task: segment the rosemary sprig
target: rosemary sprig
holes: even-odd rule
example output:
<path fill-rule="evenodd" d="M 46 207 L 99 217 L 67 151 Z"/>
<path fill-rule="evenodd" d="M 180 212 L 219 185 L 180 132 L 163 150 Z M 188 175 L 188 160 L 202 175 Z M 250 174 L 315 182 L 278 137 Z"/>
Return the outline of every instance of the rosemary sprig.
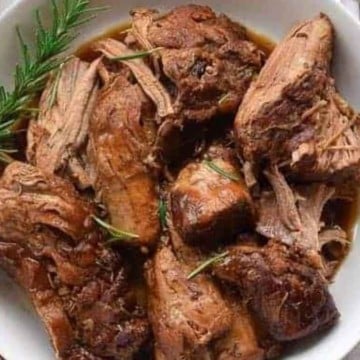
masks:
<path fill-rule="evenodd" d="M 204 163 L 207 167 L 216 172 L 224 177 L 233 181 L 240 181 L 241 179 L 240 177 L 235 174 L 230 173 L 224 170 L 218 166 L 212 161 L 208 160 L 204 160 Z"/>
<path fill-rule="evenodd" d="M 160 199 L 159 204 L 159 208 L 158 210 L 161 226 L 163 230 L 165 228 L 167 224 L 166 219 L 167 210 L 167 206 L 166 202 L 162 199 Z"/>
<path fill-rule="evenodd" d="M 231 95 L 230 93 L 228 93 L 224 94 L 218 101 L 218 104 L 221 105 L 227 102 Z"/>
<path fill-rule="evenodd" d="M 187 279 L 190 280 L 194 278 L 209 267 L 216 263 L 220 261 L 229 255 L 229 251 L 225 251 L 225 252 L 216 255 L 200 264 L 199 266 L 188 275 Z"/>
<path fill-rule="evenodd" d="M 137 239 L 140 237 L 136 234 L 118 229 L 107 223 L 99 218 L 95 216 L 91 216 L 96 223 L 107 231 L 111 237 L 108 241 L 108 244 L 114 243 L 120 241 L 124 241 L 128 240 Z"/>
<path fill-rule="evenodd" d="M 110 60 L 119 61 L 125 61 L 130 60 L 147 57 L 154 53 L 159 51 L 163 49 L 162 47 L 156 47 L 158 48 L 151 49 L 151 50 L 135 52 L 127 55 L 124 55 L 110 58 Z"/>
<path fill-rule="evenodd" d="M 35 11 L 36 19 L 35 42 L 33 51 L 30 51 L 30 47 L 24 40 L 18 28 L 17 32 L 20 44 L 22 59 L 22 63 L 16 66 L 14 76 L 14 88 L 12 92 L 7 92 L 4 86 L 0 86 L 0 140 L 7 139 L 13 135 L 12 130 L 12 126 L 26 111 L 26 106 L 33 100 L 44 87 L 49 73 L 58 67 L 64 61 L 58 56 L 69 48 L 76 35 L 74 31 L 81 25 L 91 20 L 96 12 L 105 9 L 104 7 L 89 7 L 90 0 L 51 0 L 52 24 L 49 28 L 45 28 L 43 24 L 41 14 L 39 10 Z M 4 156 L 3 150 L 0 154 L 0 161 Z M 1 147 L 4 147 L 4 143 L 0 142 Z"/>

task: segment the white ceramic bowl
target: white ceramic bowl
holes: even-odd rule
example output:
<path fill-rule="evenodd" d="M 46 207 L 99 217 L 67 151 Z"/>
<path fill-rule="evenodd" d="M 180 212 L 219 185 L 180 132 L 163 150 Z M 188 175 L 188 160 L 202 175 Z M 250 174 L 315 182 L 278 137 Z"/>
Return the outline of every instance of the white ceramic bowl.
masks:
<path fill-rule="evenodd" d="M 360 110 L 360 53 L 359 48 L 360 24 L 339 5 L 333 0 L 202 0 L 193 2 L 209 5 L 218 11 L 224 12 L 242 23 L 267 35 L 276 40 L 280 39 L 296 21 L 311 17 L 321 12 L 328 14 L 335 25 L 337 36 L 334 66 L 335 75 L 339 89 L 352 105 Z M 358 280 L 360 272 L 360 243 L 356 236 L 352 252 L 344 264 L 331 288 L 342 317 L 338 325 L 328 333 L 296 348 L 286 359 L 297 360 L 341 360 L 360 340 L 360 286 Z M 8 360 L 52 360 L 54 356 L 41 325 L 23 294 L 4 274 L 0 273 L 0 353 Z M 33 8 L 48 4 L 51 0 L 0 0 L 0 32 L 1 36 L 0 57 L 0 80 L 6 84 L 11 84 L 11 75 L 18 59 L 15 32 L 15 25 L 19 24 L 24 30 L 25 35 L 31 33 Z M 99 5 L 109 5 L 113 8 L 82 29 L 79 42 L 89 38 L 126 19 L 131 8 L 138 6 L 154 7 L 165 10 L 177 5 L 184 4 L 188 0 L 133 0 L 129 1 L 109 0 L 99 0 L 92 3 Z"/>

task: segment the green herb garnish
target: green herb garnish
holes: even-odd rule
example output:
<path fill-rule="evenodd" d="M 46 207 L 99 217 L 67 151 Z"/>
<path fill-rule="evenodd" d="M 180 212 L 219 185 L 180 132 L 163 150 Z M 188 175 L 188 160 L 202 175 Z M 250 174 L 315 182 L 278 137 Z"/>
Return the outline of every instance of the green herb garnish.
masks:
<path fill-rule="evenodd" d="M 111 237 L 108 241 L 109 244 L 114 243 L 120 241 L 124 241 L 134 239 L 138 239 L 139 237 L 138 235 L 133 233 L 121 230 L 118 229 L 107 223 L 99 218 L 95 216 L 92 216 L 92 217 L 96 223 L 107 231 Z"/>
<path fill-rule="evenodd" d="M 233 181 L 240 181 L 241 179 L 240 177 L 235 174 L 232 174 L 227 172 L 218 166 L 212 161 L 208 160 L 204 160 L 204 163 L 207 167 L 216 172 L 224 177 Z"/>
<path fill-rule="evenodd" d="M 228 93 L 224 95 L 219 99 L 218 104 L 221 105 L 227 101 L 229 99 L 231 95 Z"/>
<path fill-rule="evenodd" d="M 194 278 L 209 267 L 216 263 L 220 261 L 229 255 L 229 251 L 226 251 L 213 257 L 207 260 L 202 263 L 193 271 L 188 275 L 187 279 L 190 280 Z"/>
<path fill-rule="evenodd" d="M 36 98 L 39 92 L 44 88 L 49 73 L 58 68 L 64 60 L 58 57 L 62 53 L 68 49 L 71 43 L 76 37 L 75 29 L 94 18 L 94 13 L 106 9 L 103 7 L 89 7 L 90 0 L 51 0 L 52 24 L 49 28 L 45 28 L 42 21 L 40 10 L 35 11 L 36 19 L 36 27 L 35 31 L 36 39 L 34 46 L 34 50 L 30 52 L 30 47 L 23 39 L 19 29 L 17 30 L 22 56 L 22 63 L 17 65 L 15 69 L 14 80 L 14 89 L 10 92 L 6 91 L 4 86 L 0 86 L 0 148 L 0 161 L 5 159 L 9 160 L 7 155 L 8 151 L 15 151 L 2 140 L 11 138 L 13 134 L 12 127 L 15 122 L 26 112 L 27 105 Z"/>
<path fill-rule="evenodd" d="M 160 199 L 159 203 L 159 207 L 158 211 L 161 225 L 163 229 L 165 228 L 167 224 L 166 219 L 167 210 L 167 206 L 166 202 L 162 199 Z"/>
<path fill-rule="evenodd" d="M 159 51 L 163 49 L 162 47 L 156 47 L 158 48 L 151 49 L 151 50 L 135 52 L 127 55 L 124 55 L 115 57 L 111 57 L 110 60 L 119 61 L 125 61 L 130 60 L 147 57 L 154 53 Z"/>

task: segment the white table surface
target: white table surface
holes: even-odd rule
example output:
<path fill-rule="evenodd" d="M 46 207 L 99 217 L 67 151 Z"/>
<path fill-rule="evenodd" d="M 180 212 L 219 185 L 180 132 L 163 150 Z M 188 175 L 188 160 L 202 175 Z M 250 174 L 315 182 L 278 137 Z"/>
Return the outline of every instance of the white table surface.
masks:
<path fill-rule="evenodd" d="M 351 12 L 356 16 L 359 17 L 359 3 L 358 5 L 359 0 L 336 0 L 334 1 L 339 1 L 343 3 L 349 10 Z M 345 360 L 360 360 L 360 344 L 344 359 Z M 0 0 L 0 12 L 4 11 L 6 7 L 14 3 L 14 0 Z"/>

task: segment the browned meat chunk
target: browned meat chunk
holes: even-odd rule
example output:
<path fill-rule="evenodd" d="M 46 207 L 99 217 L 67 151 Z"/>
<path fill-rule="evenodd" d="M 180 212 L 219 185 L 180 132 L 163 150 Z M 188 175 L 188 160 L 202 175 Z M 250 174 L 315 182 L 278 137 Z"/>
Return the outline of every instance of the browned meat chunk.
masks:
<path fill-rule="evenodd" d="M 66 360 L 85 359 L 132 359 L 148 337 L 148 323 L 127 282 L 124 264 L 119 255 L 103 244 L 103 239 L 93 226 L 90 216 L 94 213 L 94 207 L 79 197 L 70 183 L 52 175 L 48 175 L 31 166 L 20 163 L 12 163 L 6 170 L 0 182 L 0 266 L 9 272 L 28 293 L 49 334 L 58 358 Z"/>
<path fill-rule="evenodd" d="M 332 55 L 333 37 L 332 25 L 326 16 L 322 15 L 295 26 L 275 50 L 262 70 L 258 78 L 247 94 L 239 110 L 235 123 L 235 127 L 240 149 L 245 159 L 257 164 L 266 161 L 286 166 L 288 174 L 296 175 L 296 179 L 315 180 L 338 179 L 358 175 L 360 156 L 360 129 L 357 115 L 336 92 L 333 80 L 330 75 L 330 63 Z"/>
<path fill-rule="evenodd" d="M 233 316 L 233 321 L 232 326 L 227 335 L 215 343 L 214 350 L 215 359 L 220 360 L 263 360 L 265 357 L 265 353 L 263 349 L 261 349 L 258 343 L 257 335 L 255 330 L 256 326 L 245 305 L 234 299 L 231 305 Z"/>
<path fill-rule="evenodd" d="M 158 251 L 146 270 L 146 275 L 149 294 L 148 307 L 150 321 L 152 325 L 156 343 L 158 359 L 174 360 L 191 359 L 195 360 L 207 359 L 209 352 L 207 347 L 211 342 L 224 334 L 231 327 L 231 312 L 212 282 L 203 275 L 189 281 L 187 277 L 191 270 L 191 267 L 177 260 L 171 249 L 164 247 Z"/>
<path fill-rule="evenodd" d="M 39 117 L 31 122 L 28 134 L 28 140 L 27 157 L 30 162 L 45 172 L 68 176 L 83 188 L 90 186 L 90 181 L 87 171 L 86 159 L 84 158 L 90 117 L 93 111 L 98 87 L 97 82 L 97 68 L 99 61 L 89 64 L 74 58 L 64 64 L 57 75 L 49 81 L 47 86 L 41 97 Z"/>
<path fill-rule="evenodd" d="M 137 234 L 139 238 L 137 243 L 146 246 L 151 246 L 156 242 L 159 235 L 160 227 L 158 216 L 158 201 L 155 182 L 145 165 L 144 161 L 147 156 L 153 134 L 149 118 L 153 114 L 151 104 L 138 85 L 133 85 L 124 74 L 110 74 L 107 81 L 99 93 L 93 116 L 90 121 L 89 140 L 89 159 L 93 168 L 95 189 L 98 196 L 108 209 L 111 224 L 117 228 Z"/>
<path fill-rule="evenodd" d="M 265 327 L 273 338 L 279 341 L 293 341 L 334 325 L 339 315 L 328 289 L 327 284 L 319 272 L 308 265 L 306 255 L 299 249 L 282 244 L 271 240 L 264 248 L 236 246 L 230 249 L 229 254 L 222 262 L 214 265 L 215 274 L 222 279 L 238 286 L 249 305 L 258 319 Z"/>
<path fill-rule="evenodd" d="M 157 19 L 153 10 L 139 9 L 133 11 L 133 25 L 130 40 L 135 37 L 139 46 L 148 49 L 159 47 L 164 48 L 154 56 L 154 62 L 162 64 L 154 68 L 162 68 L 161 78 L 173 100 L 175 115 L 165 120 L 159 130 L 158 145 L 166 156 L 175 156 L 180 154 L 174 148 L 174 142 L 186 129 L 182 125 L 192 123 L 206 123 L 217 115 L 222 114 L 234 114 L 241 102 L 246 91 L 263 64 L 263 55 L 256 45 L 247 40 L 246 30 L 223 15 L 217 16 L 209 7 L 194 5 L 187 5 L 178 7 L 165 16 Z"/>
<path fill-rule="evenodd" d="M 231 237 L 240 231 L 249 228 L 253 221 L 253 207 L 250 195 L 235 166 L 230 162 L 221 158 L 215 158 L 211 161 L 190 164 L 181 171 L 171 190 L 171 205 L 172 219 L 174 226 L 187 242 L 203 242 L 216 241 Z"/>

